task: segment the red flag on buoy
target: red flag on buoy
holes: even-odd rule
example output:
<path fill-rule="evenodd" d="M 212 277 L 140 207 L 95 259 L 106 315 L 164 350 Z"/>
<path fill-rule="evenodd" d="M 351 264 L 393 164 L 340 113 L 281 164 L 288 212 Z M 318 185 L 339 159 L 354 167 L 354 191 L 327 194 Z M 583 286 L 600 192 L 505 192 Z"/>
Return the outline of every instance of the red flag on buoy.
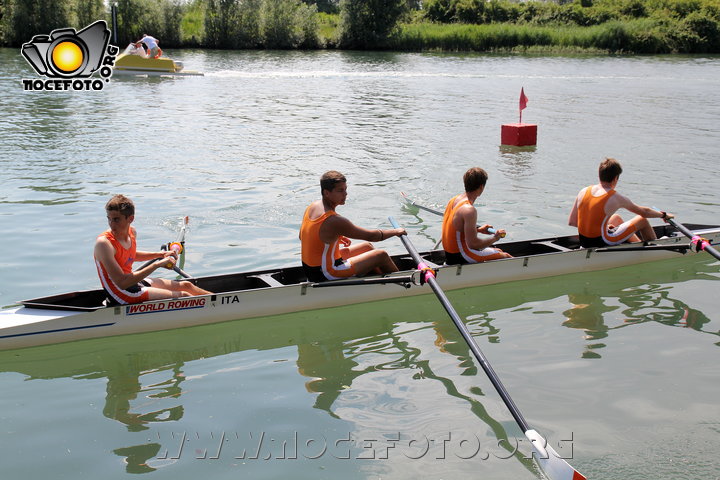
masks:
<path fill-rule="evenodd" d="M 527 106 L 528 99 L 524 93 L 524 87 L 521 87 L 521 91 L 520 95 L 519 104 L 520 119 L 519 123 L 522 123 L 522 110 L 526 108 Z"/>

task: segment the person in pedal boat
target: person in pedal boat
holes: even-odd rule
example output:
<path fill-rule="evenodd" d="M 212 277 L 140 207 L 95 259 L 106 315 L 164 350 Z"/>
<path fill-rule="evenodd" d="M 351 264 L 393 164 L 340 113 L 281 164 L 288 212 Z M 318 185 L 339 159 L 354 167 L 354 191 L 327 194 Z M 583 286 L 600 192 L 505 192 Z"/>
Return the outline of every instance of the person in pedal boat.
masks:
<path fill-rule="evenodd" d="M 643 206 L 638 206 L 628 198 L 620 194 L 615 190 L 622 170 L 620 163 L 614 158 L 607 158 L 600 163 L 599 170 L 599 183 L 583 188 L 576 197 L 568 221 L 569 226 L 577 227 L 581 245 L 585 247 L 604 247 L 610 245 L 616 245 L 626 242 L 650 241 L 656 239 L 656 235 L 647 218 L 661 218 L 666 221 L 674 215 Z M 637 215 L 626 222 L 616 213 L 621 207 Z"/>
<path fill-rule="evenodd" d="M 310 204 L 305 211 L 300 231 L 302 265 L 308 280 L 315 282 L 344 278 L 372 273 L 384 274 L 399 270 L 386 251 L 374 248 L 370 241 L 380 241 L 405 234 L 405 229 L 367 229 L 354 225 L 350 220 L 337 214 L 334 210 L 340 205 L 344 205 L 347 197 L 347 187 L 346 178 L 338 171 L 329 171 L 322 175 L 320 182 L 322 198 Z M 358 244 L 350 244 L 350 238 L 366 241 Z"/>
<path fill-rule="evenodd" d="M 202 289 L 187 281 L 168 280 L 147 277 L 160 267 L 172 268 L 177 260 L 176 251 L 144 252 L 136 250 L 136 230 L 130 225 L 134 220 L 135 207 L 132 201 L 123 195 L 116 195 L 107 202 L 105 208 L 110 229 L 98 236 L 94 248 L 94 258 L 102 286 L 114 303 L 129 304 L 166 298 L 177 298 L 183 296 L 202 295 L 212 293 Z M 147 261 L 158 257 L 158 260 L 137 271 L 132 270 L 133 262 L 138 261 Z"/>
<path fill-rule="evenodd" d="M 465 192 L 451 198 L 446 207 L 443 218 L 442 233 L 442 242 L 446 257 L 446 263 L 450 265 L 476 263 L 504 258 L 511 258 L 511 255 L 498 248 L 492 246 L 496 241 L 505 236 L 505 230 L 501 229 L 496 230 L 494 234 L 488 233 L 492 226 L 488 224 L 477 227 L 477 211 L 473 204 L 478 197 L 483 193 L 489 175 L 484 169 L 477 167 L 472 167 L 463 176 Z M 478 236 L 478 232 L 484 236 Z"/>
<path fill-rule="evenodd" d="M 159 46 L 159 41 L 155 38 L 144 33 L 143 36 L 136 44 L 144 43 L 147 48 L 147 58 L 158 58 L 162 55 L 162 51 Z"/>

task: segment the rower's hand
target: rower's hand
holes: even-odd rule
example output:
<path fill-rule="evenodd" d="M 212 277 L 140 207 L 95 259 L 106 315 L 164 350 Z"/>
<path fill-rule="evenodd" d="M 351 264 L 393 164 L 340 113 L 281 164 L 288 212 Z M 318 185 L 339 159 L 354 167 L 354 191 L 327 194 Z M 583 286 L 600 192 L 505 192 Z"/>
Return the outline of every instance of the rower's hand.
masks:
<path fill-rule="evenodd" d="M 174 257 L 172 258 L 177 259 L 179 258 L 177 250 L 168 250 L 160 252 L 161 256 L 165 258 L 170 257 Z"/>
<path fill-rule="evenodd" d="M 176 252 L 164 252 L 167 254 L 163 258 L 159 259 L 156 263 L 158 268 L 163 267 L 163 268 L 172 269 L 174 268 L 177 262 L 177 255 L 172 255 Z"/>
<path fill-rule="evenodd" d="M 392 230 L 394 236 L 400 236 L 408 234 L 404 228 L 397 228 Z"/>
<path fill-rule="evenodd" d="M 664 214 L 661 218 L 667 223 L 669 219 L 673 219 L 675 217 L 674 214 L 673 214 L 666 212 L 661 212 Z"/>
<path fill-rule="evenodd" d="M 505 237 L 506 235 L 506 231 L 503 229 L 497 229 L 494 234 L 495 239 L 498 240 Z"/>
<path fill-rule="evenodd" d="M 490 234 L 489 229 L 493 229 L 492 225 L 488 224 L 483 224 L 483 225 L 477 228 L 477 230 L 479 233 L 486 234 L 486 235 Z"/>

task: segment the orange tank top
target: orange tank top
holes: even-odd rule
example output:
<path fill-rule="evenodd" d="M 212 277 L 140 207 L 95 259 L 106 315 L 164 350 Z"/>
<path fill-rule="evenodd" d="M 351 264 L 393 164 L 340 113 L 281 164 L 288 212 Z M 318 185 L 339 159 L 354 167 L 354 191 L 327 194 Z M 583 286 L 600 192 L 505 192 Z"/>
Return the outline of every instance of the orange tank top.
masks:
<path fill-rule="evenodd" d="M 605 211 L 605 207 L 609 199 L 616 193 L 615 190 L 611 190 L 600 196 L 596 197 L 592 195 L 592 186 L 586 188 L 585 194 L 578 207 L 578 233 L 584 237 L 593 238 L 601 237 L 603 232 L 607 230 L 607 224 L 609 217 Z"/>
<path fill-rule="evenodd" d="M 326 246 L 320 239 L 320 229 L 325 220 L 332 216 L 337 215 L 335 211 L 328 211 L 316 219 L 310 219 L 309 215 L 310 205 L 305 211 L 300 231 L 301 249 L 301 259 L 303 263 L 311 267 L 318 267 L 322 265 L 323 258 Z M 333 261 L 341 257 L 339 242 L 335 242 L 332 254 Z"/>
<path fill-rule="evenodd" d="M 115 250 L 115 255 L 114 257 L 118 264 L 122 269 L 124 273 L 131 273 L 136 254 L 136 238 L 134 230 L 131 227 L 130 232 L 131 245 L 129 249 L 124 248 L 118 240 L 114 236 L 110 230 L 104 232 L 97 238 L 105 236 L 113 246 Z"/>
<path fill-rule="evenodd" d="M 451 253 L 460 253 L 460 247 L 457 240 L 457 234 L 458 233 L 453 224 L 454 217 L 459 208 L 470 202 L 466 199 L 458 203 L 457 205 L 453 206 L 454 201 L 455 202 L 459 195 L 457 195 L 450 200 L 447 205 L 443 216 L 442 233 L 442 243 L 445 251 Z M 461 241 L 464 242 L 464 232 L 460 232 Z"/>

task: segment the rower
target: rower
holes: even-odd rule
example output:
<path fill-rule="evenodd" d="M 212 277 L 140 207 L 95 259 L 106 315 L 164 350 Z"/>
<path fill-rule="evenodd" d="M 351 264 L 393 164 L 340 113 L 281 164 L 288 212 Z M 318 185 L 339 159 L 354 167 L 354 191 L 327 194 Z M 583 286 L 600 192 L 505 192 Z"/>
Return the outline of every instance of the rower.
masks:
<path fill-rule="evenodd" d="M 347 197 L 347 178 L 338 171 L 327 171 L 320 179 L 321 194 L 322 198 L 311 203 L 305 210 L 299 236 L 301 243 L 301 256 L 303 268 L 308 280 L 315 282 L 345 278 L 373 273 L 384 274 L 398 271 L 397 267 L 386 251 L 374 248 L 370 241 L 380 241 L 405 234 L 405 230 L 401 228 L 389 229 L 367 229 L 354 225 L 351 221 L 335 212 L 337 206 L 344 205 Z M 365 240 L 358 244 L 351 244 L 350 239 Z"/>
<path fill-rule="evenodd" d="M 135 207 L 130 199 L 122 195 L 116 195 L 107 202 L 105 208 L 110 229 L 97 237 L 94 249 L 94 257 L 101 283 L 112 303 L 123 304 L 131 304 L 152 300 L 211 294 L 188 281 L 181 281 L 153 278 L 148 276 L 159 268 L 173 268 L 178 257 L 177 248 L 159 252 L 137 252 L 135 228 L 130 225 L 134 220 Z M 132 270 L 133 262 L 146 260 L 155 260 L 136 271 Z"/>
<path fill-rule="evenodd" d="M 569 226 L 577 227 L 581 246 L 588 248 L 593 247 L 604 247 L 610 245 L 617 245 L 627 241 L 634 242 L 655 240 L 657 237 L 647 218 L 661 218 L 667 222 L 673 215 L 666 212 L 643 206 L 638 206 L 628 198 L 618 193 L 615 189 L 618 183 L 622 168 L 619 162 L 613 158 L 607 158 L 600 163 L 599 170 L 599 183 L 583 188 L 576 197 L 568 221 Z M 637 215 L 625 222 L 616 212 L 623 208 Z"/>
<path fill-rule="evenodd" d="M 443 218 L 442 235 L 442 242 L 446 257 L 446 263 L 450 265 L 476 263 L 492 260 L 512 257 L 511 255 L 492 245 L 507 233 L 502 229 L 495 230 L 489 223 L 477 227 L 477 211 L 473 204 L 478 197 L 483 193 L 488 177 L 487 172 L 483 169 L 476 166 L 467 170 L 463 177 L 465 192 L 451 198 L 446 207 Z M 478 236 L 478 232 L 484 236 Z"/>

